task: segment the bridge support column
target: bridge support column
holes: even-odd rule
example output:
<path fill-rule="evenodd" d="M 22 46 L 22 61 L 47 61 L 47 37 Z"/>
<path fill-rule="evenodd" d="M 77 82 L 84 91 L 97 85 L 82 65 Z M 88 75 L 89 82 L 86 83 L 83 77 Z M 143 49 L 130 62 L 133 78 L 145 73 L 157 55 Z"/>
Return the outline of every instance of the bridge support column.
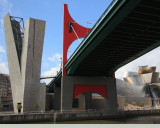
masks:
<path fill-rule="evenodd" d="M 72 79 L 72 77 L 64 76 L 61 78 L 61 111 L 65 111 L 72 110 L 72 105 L 73 95 L 73 91 L 74 83 Z"/>
<path fill-rule="evenodd" d="M 60 87 L 56 87 L 55 85 L 54 92 L 54 110 L 60 110 L 60 106 L 61 96 L 61 88 Z"/>
<path fill-rule="evenodd" d="M 99 77 L 90 77 L 72 76 L 63 76 L 61 79 L 61 111 L 71 111 L 72 109 L 72 103 L 75 93 L 74 94 L 75 88 L 76 86 L 81 87 L 81 90 L 85 92 L 93 92 L 91 91 L 85 91 L 85 89 L 86 87 L 91 88 L 92 86 L 95 93 L 98 93 L 98 90 L 103 90 L 103 91 L 107 93 L 105 97 L 105 95 L 103 95 L 107 100 L 109 105 L 108 110 L 117 110 L 118 105 L 117 102 L 117 97 L 116 84 L 116 80 L 115 78 Z M 106 91 L 104 88 L 102 89 L 101 88 L 101 87 L 106 87 Z M 94 88 L 95 86 L 97 89 Z"/>
<path fill-rule="evenodd" d="M 92 93 L 91 92 L 87 92 L 85 95 L 85 104 L 86 110 L 93 108 L 92 107 Z"/>

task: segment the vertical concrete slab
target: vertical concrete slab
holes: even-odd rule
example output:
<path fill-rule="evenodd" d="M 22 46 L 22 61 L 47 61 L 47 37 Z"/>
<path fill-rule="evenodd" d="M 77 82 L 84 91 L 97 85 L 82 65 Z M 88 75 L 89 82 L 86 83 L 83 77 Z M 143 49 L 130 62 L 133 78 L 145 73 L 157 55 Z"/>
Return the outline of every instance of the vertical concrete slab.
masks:
<path fill-rule="evenodd" d="M 15 34 L 13 31 L 12 22 L 8 13 L 4 18 L 4 23 L 5 33 L 6 43 L 8 62 L 11 81 L 11 85 L 13 98 L 14 107 L 14 111 L 17 112 L 17 104 L 20 103 L 22 104 L 22 111 L 45 111 L 45 107 L 46 85 L 40 83 L 40 79 L 41 63 L 43 47 L 45 28 L 45 21 L 38 20 L 34 19 L 31 18 L 27 20 L 25 27 L 24 37 L 22 49 L 21 59 L 18 58 L 16 47 L 16 43 L 18 42 L 13 38 L 17 36 L 13 34 Z M 38 104 L 38 109 L 34 109 L 33 105 Z"/>
<path fill-rule="evenodd" d="M 72 110 L 72 106 L 73 94 L 73 89 L 74 83 L 71 78 L 72 77 L 63 76 L 61 79 L 61 111 L 71 111 Z"/>
<path fill-rule="evenodd" d="M 61 88 L 60 87 L 56 87 L 55 85 L 54 92 L 54 110 L 60 110 L 61 108 L 61 104 L 60 106 L 61 102 Z"/>
<path fill-rule="evenodd" d="M 106 78 L 107 85 L 108 83 L 107 90 L 108 96 L 109 110 L 113 110 L 113 111 L 117 110 L 118 106 L 117 99 L 117 94 L 116 83 L 116 79 L 112 78 L 108 78 L 107 80 Z"/>
<path fill-rule="evenodd" d="M 4 28 L 5 34 L 6 46 L 8 62 L 9 71 L 11 83 L 12 94 L 13 98 L 14 112 L 17 112 L 17 103 L 22 103 L 23 106 L 22 99 L 22 85 L 21 74 L 19 62 L 17 53 L 15 43 L 14 36 L 11 23 L 10 17 L 9 13 L 4 17 L 3 22 L 4 20 Z"/>
<path fill-rule="evenodd" d="M 39 96 L 38 100 L 38 104 L 39 106 L 37 110 L 38 111 L 43 111 L 44 113 L 45 109 L 46 103 L 45 105 L 46 101 L 46 84 L 44 83 L 40 83 L 40 87 L 39 91 L 40 89 L 38 96 Z"/>
<path fill-rule="evenodd" d="M 45 28 L 45 21 L 38 20 L 30 18 L 26 21 L 26 22 L 24 34 L 24 40 L 23 44 L 21 60 L 22 78 L 23 94 L 24 92 L 23 99 L 23 111 L 35 111 L 34 107 L 33 109 L 34 104 L 38 104 L 39 108 L 38 106 L 37 112 L 38 111 L 40 110 L 45 111 L 45 89 L 45 85 L 40 84 L 40 79 L 41 63 L 43 47 L 44 38 Z"/>
<path fill-rule="evenodd" d="M 46 93 L 46 101 L 45 110 L 48 111 L 54 110 L 54 103 L 53 105 L 54 101 L 54 93 Z"/>
<path fill-rule="evenodd" d="M 91 92 L 87 92 L 86 94 L 85 92 L 85 109 L 87 110 L 92 108 L 92 93 Z"/>

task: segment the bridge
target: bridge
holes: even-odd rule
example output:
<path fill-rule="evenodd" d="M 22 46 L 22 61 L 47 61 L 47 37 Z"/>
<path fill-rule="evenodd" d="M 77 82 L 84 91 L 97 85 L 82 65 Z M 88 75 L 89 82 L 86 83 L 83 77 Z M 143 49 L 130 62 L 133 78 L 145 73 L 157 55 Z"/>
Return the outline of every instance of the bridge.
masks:
<path fill-rule="evenodd" d="M 92 29 L 83 27 L 74 21 L 69 13 L 67 5 L 65 3 L 63 10 L 63 54 L 62 69 L 49 84 L 47 87 L 47 93 L 54 93 L 54 104 L 54 110 L 68 111 L 72 110 L 72 104 L 75 98 L 80 94 L 85 93 L 86 108 L 91 106 L 91 91 L 101 95 L 106 99 L 107 103 L 105 110 L 109 111 L 113 110 L 113 111 L 117 110 L 118 105 L 117 102 L 117 95 L 115 74 L 116 70 L 139 57 L 159 46 L 160 46 L 160 7 L 159 9 L 160 0 L 113 0 L 109 6 L 96 23 Z M 27 20 L 24 35 L 24 41 L 23 38 L 23 34 L 20 30 L 20 24 L 8 14 L 4 18 L 4 25 L 6 37 L 6 42 L 10 73 L 12 85 L 12 91 L 14 102 L 14 111 L 18 111 L 16 109 L 17 104 L 23 106 L 23 111 L 31 111 L 33 110 L 32 106 L 36 103 L 40 106 L 38 111 L 45 109 L 45 99 L 46 95 L 45 88 L 45 84 L 40 84 L 39 79 L 46 79 L 46 77 L 40 78 L 40 73 L 41 59 L 44 35 L 45 22 L 31 18 Z M 84 39 L 67 61 L 67 50 L 76 39 L 84 37 Z M 27 47 L 32 46 L 31 49 Z"/>
<path fill-rule="evenodd" d="M 158 5 L 160 4 L 160 0 L 113 0 L 109 6 L 96 23 L 86 36 L 83 32 L 87 30 L 87 28 L 82 27 L 77 24 L 75 26 L 73 23 L 74 21 L 71 17 L 69 13 L 66 5 L 64 5 L 64 19 L 63 23 L 64 27 L 63 41 L 63 68 L 52 81 L 48 84 L 47 88 L 47 92 L 54 92 L 56 100 L 57 105 L 57 109 L 66 110 L 70 110 L 72 100 L 68 100 L 74 98 L 81 93 L 88 92 L 96 92 L 100 94 L 110 101 L 110 105 L 110 109 L 116 109 L 116 103 L 112 103 L 116 98 L 116 90 L 114 86 L 116 85 L 114 78 L 114 74 L 119 68 L 152 50 L 159 46 L 160 46 L 160 10 Z M 82 32 L 81 34 L 80 32 L 75 36 L 79 37 L 83 37 L 85 35 L 84 39 L 71 56 L 67 61 L 65 58 L 66 54 L 64 53 L 68 50 L 67 48 L 70 46 L 65 44 L 65 36 L 67 35 L 68 38 L 72 38 L 74 33 L 76 29 Z M 72 39 L 68 42 L 71 43 L 76 39 Z M 66 21 L 65 16 L 69 19 Z M 109 86 L 102 86 L 107 84 Z M 72 33 L 72 36 L 68 35 Z M 70 93 L 72 95 L 67 95 Z M 68 27 L 67 30 L 65 27 Z M 66 50 L 64 47 L 67 47 Z"/>
<path fill-rule="evenodd" d="M 112 77 L 116 70 L 139 57 L 159 46 L 160 46 L 160 10 L 158 5 L 160 4 L 160 0 L 113 0 L 112 2 L 96 23 L 88 34 L 84 39 L 79 46 L 65 64 L 66 72 L 66 76 L 99 76 Z M 60 86 L 61 84 L 62 70 L 57 75 L 55 79 L 54 79 L 48 84 L 47 89 L 48 92 L 54 92 L 54 85 Z"/>

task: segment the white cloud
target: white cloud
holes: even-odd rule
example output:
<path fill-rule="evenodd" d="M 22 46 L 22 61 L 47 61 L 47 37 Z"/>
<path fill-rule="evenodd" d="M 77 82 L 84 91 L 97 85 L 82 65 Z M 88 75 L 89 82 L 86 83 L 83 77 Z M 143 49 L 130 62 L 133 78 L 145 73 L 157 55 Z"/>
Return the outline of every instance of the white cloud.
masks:
<path fill-rule="evenodd" d="M 0 0 L 0 2 L 2 6 L 6 6 L 8 4 L 8 0 Z"/>
<path fill-rule="evenodd" d="M 0 0 L 0 22 L 3 27 L 3 17 L 8 13 L 12 12 L 12 10 L 13 4 L 7 0 Z"/>
<path fill-rule="evenodd" d="M 3 47 L 1 45 L 0 47 L 0 53 L 5 53 L 5 51 Z"/>
<path fill-rule="evenodd" d="M 44 72 L 42 76 L 40 77 L 53 77 L 57 75 L 57 74 L 60 70 L 61 64 L 57 65 L 57 67 L 54 67 L 52 68 L 48 71 Z M 47 85 L 52 79 L 53 78 L 49 79 L 44 79 L 43 82 L 45 82 Z"/>
<path fill-rule="evenodd" d="M 46 68 L 50 65 L 46 62 L 45 62 L 41 65 Z"/>
<path fill-rule="evenodd" d="M 0 73 L 10 74 L 9 73 L 7 66 L 7 63 L 6 62 L 2 62 L 2 56 L 0 56 Z"/>
<path fill-rule="evenodd" d="M 120 69 L 116 71 L 116 78 L 122 79 L 125 72 L 129 71 L 136 72 L 138 68 L 138 66 L 146 66 L 144 65 L 152 66 L 156 66 L 157 68 L 157 70 L 155 71 L 160 72 L 160 58 L 159 60 L 160 54 L 160 47 L 157 48 L 146 54 L 133 61 L 126 65 L 120 68 Z"/>
<path fill-rule="evenodd" d="M 0 73 L 10 74 L 9 73 L 7 66 L 6 67 L 7 63 L 6 62 L 2 62 L 2 64 L 0 61 Z"/>
<path fill-rule="evenodd" d="M 2 7 L 1 8 L 1 12 L 0 13 L 2 17 L 7 13 L 12 11 L 13 4 L 7 0 L 0 0 L 0 4 Z"/>
<path fill-rule="evenodd" d="M 57 53 L 55 54 L 51 57 L 48 58 L 48 60 L 53 61 L 60 61 L 61 59 L 61 55 Z"/>
<path fill-rule="evenodd" d="M 61 63 L 60 65 L 61 61 L 61 57 L 62 58 L 60 54 L 57 53 L 55 54 L 51 57 L 48 57 L 48 61 L 49 60 L 53 62 L 56 62 L 57 63 L 57 67 L 53 67 L 48 71 L 44 72 L 41 77 L 52 77 L 56 76 L 59 71 L 61 67 Z M 49 79 L 43 79 L 42 81 L 46 83 L 47 85 L 52 79 L 53 78 Z M 50 65 L 48 63 L 44 62 L 43 65 L 43 67 L 47 67 Z"/>
<path fill-rule="evenodd" d="M 3 24 L 3 19 L 0 20 L 1 24 L 2 26 Z"/>

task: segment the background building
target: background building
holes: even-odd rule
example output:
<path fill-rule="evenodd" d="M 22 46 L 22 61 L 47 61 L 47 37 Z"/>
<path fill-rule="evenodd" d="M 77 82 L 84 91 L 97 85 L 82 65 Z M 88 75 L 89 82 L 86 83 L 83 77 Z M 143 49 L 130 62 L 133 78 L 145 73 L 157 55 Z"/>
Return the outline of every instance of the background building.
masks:
<path fill-rule="evenodd" d="M 117 79 L 117 97 L 118 101 L 119 109 L 123 109 L 125 103 L 132 104 L 134 101 L 138 106 L 140 103 L 144 103 L 144 106 L 159 108 L 160 106 L 159 102 L 160 94 L 160 85 L 159 76 L 159 72 L 156 72 L 156 67 L 140 66 L 139 65 L 137 72 L 128 72 L 125 74 L 124 81 L 122 80 Z"/>
<path fill-rule="evenodd" d="M 1 111 L 13 111 L 13 103 L 11 89 L 11 85 L 9 75 L 5 74 L 0 74 L 0 105 L 4 106 L 3 107 Z"/>

